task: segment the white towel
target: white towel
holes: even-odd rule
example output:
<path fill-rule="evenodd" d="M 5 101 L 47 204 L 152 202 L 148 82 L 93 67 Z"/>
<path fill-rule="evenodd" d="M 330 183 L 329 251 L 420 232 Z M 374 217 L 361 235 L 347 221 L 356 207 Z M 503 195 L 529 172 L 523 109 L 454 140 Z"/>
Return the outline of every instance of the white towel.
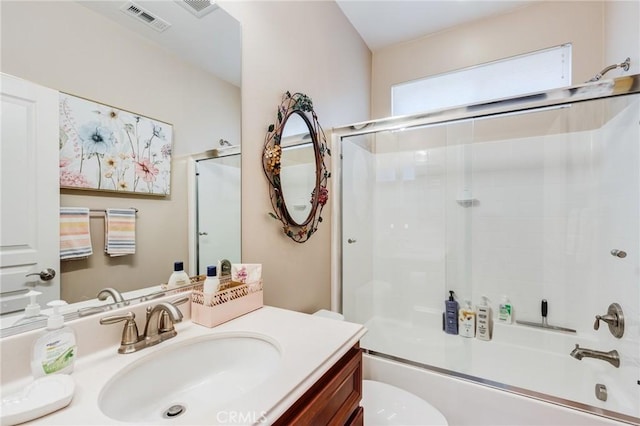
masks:
<path fill-rule="evenodd" d="M 84 259 L 93 253 L 92 248 L 90 235 L 89 212 L 89 208 L 67 207 L 60 207 L 60 260 Z"/>
<path fill-rule="evenodd" d="M 106 209 L 105 228 L 105 252 L 113 257 L 131 254 L 135 254 L 135 231 L 136 209 Z"/>

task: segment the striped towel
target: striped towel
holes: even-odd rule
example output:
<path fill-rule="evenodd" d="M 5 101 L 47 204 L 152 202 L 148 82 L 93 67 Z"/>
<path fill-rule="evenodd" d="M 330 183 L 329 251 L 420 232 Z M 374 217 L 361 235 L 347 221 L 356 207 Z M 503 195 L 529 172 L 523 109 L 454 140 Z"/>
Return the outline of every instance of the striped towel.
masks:
<path fill-rule="evenodd" d="M 93 253 L 91 243 L 89 219 L 89 208 L 67 207 L 60 207 L 60 260 L 66 260 L 81 259 L 89 256 Z"/>
<path fill-rule="evenodd" d="M 131 254 L 135 254 L 135 227 L 136 213 L 135 209 L 106 209 L 105 228 L 105 252 L 113 257 Z"/>

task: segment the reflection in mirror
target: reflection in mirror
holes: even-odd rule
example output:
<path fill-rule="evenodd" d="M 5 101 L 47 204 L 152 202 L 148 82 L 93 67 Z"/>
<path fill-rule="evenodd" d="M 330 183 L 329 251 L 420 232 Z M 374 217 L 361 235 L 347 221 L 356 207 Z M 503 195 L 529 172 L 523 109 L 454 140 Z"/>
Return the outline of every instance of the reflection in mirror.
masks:
<path fill-rule="evenodd" d="M 281 170 L 280 174 L 282 193 L 289 215 L 293 222 L 300 224 L 306 223 L 309 219 L 312 209 L 312 200 L 310 196 L 315 188 L 316 184 L 316 160 L 313 143 L 305 143 L 304 144 L 289 146 L 282 148 L 281 161 Z"/>
<path fill-rule="evenodd" d="M 104 233 L 104 219 L 95 216 L 90 219 L 93 253 L 88 260 L 62 262 L 58 270 L 57 297 L 71 302 L 65 312 L 76 312 L 83 308 L 113 304 L 112 298 L 100 302 L 96 297 L 101 289 L 111 287 L 121 292 L 126 299 L 147 297 L 169 278 L 174 260 L 184 260 L 186 265 L 191 252 L 184 220 L 194 212 L 186 212 L 187 162 L 190 154 L 210 149 L 221 138 L 240 146 L 241 31 L 239 22 L 220 7 L 200 19 L 187 13 L 176 1 L 142 1 L 137 2 L 153 14 L 171 23 L 170 30 L 160 33 L 119 10 L 122 3 L 109 1 L 71 2 L 39 2 L 3 1 L 1 18 L 2 60 L 0 71 L 51 88 L 130 110 L 172 123 L 176 132 L 172 155 L 171 196 L 162 199 L 127 195 L 116 195 L 91 191 L 63 190 L 59 198 L 61 206 L 94 208 L 135 207 L 139 210 L 136 227 L 136 255 L 113 258 L 104 255 L 101 244 Z M 0 318 L 2 328 L 12 325 L 24 312 L 17 312 Z M 50 284 L 33 279 L 25 284 L 25 293 L 30 288 L 40 289 Z M 101 58 L 97 64 L 87 60 L 80 52 L 91 52 Z M 79 30 L 89 28 L 81 37 L 67 28 L 79 26 Z M 42 63 L 57 63 L 55 68 L 35 66 Z M 47 300 L 37 300 L 45 311 Z M 189 275 L 195 275 L 196 270 L 188 270 Z M 3 205 L 3 216 L 8 206 Z M 34 326 L 45 326 L 43 321 Z"/>
<path fill-rule="evenodd" d="M 197 260 L 196 269 L 200 275 L 206 275 L 207 266 L 217 264 L 218 260 L 226 259 L 234 263 L 240 263 L 241 257 L 241 154 L 236 153 L 217 157 L 197 160 L 195 170 L 196 175 L 197 209 L 196 223 L 197 231 Z"/>
<path fill-rule="evenodd" d="M 263 160 L 263 171 L 270 184 L 270 198 L 274 212 L 269 215 L 282 222 L 284 234 L 299 244 L 307 241 L 317 230 L 318 225 L 322 220 L 321 212 L 328 199 L 327 182 L 330 176 L 324 161 L 324 156 L 330 154 L 324 133 L 318 122 L 311 99 L 306 94 L 285 92 L 277 114 L 277 123 L 269 126 L 264 145 Z"/>

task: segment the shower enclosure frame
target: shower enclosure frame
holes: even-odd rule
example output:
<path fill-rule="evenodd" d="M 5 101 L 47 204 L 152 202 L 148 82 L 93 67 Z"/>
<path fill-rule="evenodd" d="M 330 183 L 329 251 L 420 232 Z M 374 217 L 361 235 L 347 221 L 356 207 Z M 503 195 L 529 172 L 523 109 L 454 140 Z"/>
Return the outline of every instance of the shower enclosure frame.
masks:
<path fill-rule="evenodd" d="M 617 78 L 584 83 L 573 86 L 488 102 L 433 111 L 418 114 L 380 119 L 334 128 L 332 132 L 331 148 L 334 154 L 334 160 L 331 165 L 332 178 L 331 242 L 331 307 L 333 311 L 342 312 L 342 275 L 343 271 L 342 258 L 342 249 L 343 239 L 348 237 L 342 234 L 342 140 L 349 137 L 372 134 L 379 132 L 407 129 L 430 125 L 435 125 L 521 112 L 535 109 L 554 108 L 577 103 L 640 93 L 640 74 L 636 74 Z M 447 375 L 551 403 L 558 404 L 593 414 L 633 424 L 638 423 L 638 418 L 614 411 L 610 411 L 579 402 L 537 392 L 476 377 L 439 367 L 421 364 L 363 348 L 367 353 Z"/>

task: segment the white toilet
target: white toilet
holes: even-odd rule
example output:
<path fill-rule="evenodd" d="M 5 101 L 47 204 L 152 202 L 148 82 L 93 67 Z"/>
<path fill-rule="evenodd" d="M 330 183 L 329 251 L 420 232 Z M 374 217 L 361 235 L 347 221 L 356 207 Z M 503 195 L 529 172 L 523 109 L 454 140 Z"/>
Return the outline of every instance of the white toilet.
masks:
<path fill-rule="evenodd" d="M 447 420 L 436 408 L 414 394 L 389 384 L 371 380 L 363 380 L 363 394 L 361 404 L 364 409 L 364 426 L 391 425 L 418 425 L 425 426 L 429 425 L 448 426 Z M 344 320 L 343 315 L 327 310 L 320 310 L 313 315 L 340 320 Z"/>

